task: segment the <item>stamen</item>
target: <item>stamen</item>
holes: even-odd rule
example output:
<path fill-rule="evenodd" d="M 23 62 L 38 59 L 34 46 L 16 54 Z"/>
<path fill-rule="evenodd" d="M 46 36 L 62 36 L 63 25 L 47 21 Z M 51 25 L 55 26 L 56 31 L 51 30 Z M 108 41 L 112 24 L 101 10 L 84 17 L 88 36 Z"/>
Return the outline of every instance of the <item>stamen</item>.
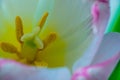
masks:
<path fill-rule="evenodd" d="M 41 30 L 44 25 L 48 16 L 48 12 L 46 12 L 43 16 L 41 20 L 40 21 L 39 25 L 38 25 L 40 28 Z"/>
<path fill-rule="evenodd" d="M 34 65 L 42 67 L 47 67 L 48 65 L 47 63 L 41 60 L 39 61 L 37 57 L 38 55 L 42 53 L 45 48 L 54 41 L 55 41 L 55 40 L 57 36 L 55 32 L 54 34 L 53 32 L 48 35 L 44 40 L 42 40 L 39 38 L 39 34 L 41 31 L 41 30 L 43 27 L 46 21 L 48 16 L 48 12 L 46 12 L 43 16 L 37 28 L 36 26 L 35 29 L 30 33 L 24 35 L 23 30 L 23 26 L 21 18 L 18 16 L 17 16 L 15 21 L 16 25 L 16 36 L 18 41 L 22 44 L 21 47 L 21 51 L 19 52 L 15 46 L 11 44 L 3 42 L 0 44 L 0 48 L 4 51 L 9 53 L 13 53 L 18 54 L 16 55 L 20 58 L 19 59 L 18 61 L 22 63 L 30 65 Z M 38 52 L 42 51 L 41 52 L 41 53 Z"/>
<path fill-rule="evenodd" d="M 52 44 L 53 40 L 54 42 L 57 36 L 56 33 L 50 33 L 50 35 L 46 37 L 47 38 L 43 40 L 44 46 L 45 47 L 47 47 L 51 42 Z"/>
<path fill-rule="evenodd" d="M 18 16 L 17 16 L 15 21 L 16 25 L 16 34 L 17 40 L 21 43 L 22 43 L 21 38 L 22 37 L 24 33 L 23 32 L 23 26 L 21 18 Z"/>
<path fill-rule="evenodd" d="M 17 48 L 13 45 L 9 43 L 2 42 L 1 45 L 1 49 L 6 52 L 11 53 L 18 53 L 18 52 Z"/>

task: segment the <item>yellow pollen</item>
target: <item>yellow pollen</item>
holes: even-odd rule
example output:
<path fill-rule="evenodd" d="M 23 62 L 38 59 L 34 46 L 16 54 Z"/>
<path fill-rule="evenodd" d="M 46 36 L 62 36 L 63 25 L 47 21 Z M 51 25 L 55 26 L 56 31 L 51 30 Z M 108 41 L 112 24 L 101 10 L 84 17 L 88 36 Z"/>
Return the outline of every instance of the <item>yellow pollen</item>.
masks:
<path fill-rule="evenodd" d="M 44 25 L 46 21 L 48 16 L 48 12 L 47 12 L 42 16 L 42 20 L 41 18 L 40 22 L 38 26 L 42 29 L 42 28 Z"/>
<path fill-rule="evenodd" d="M 1 49 L 6 52 L 11 53 L 17 53 L 15 54 L 19 55 L 19 52 L 15 46 L 9 43 L 2 42 L 0 45 Z"/>
<path fill-rule="evenodd" d="M 46 67 L 48 66 L 47 62 L 43 61 L 45 60 L 38 61 L 38 57 L 36 57 L 42 53 L 39 52 L 44 52 L 44 49 L 50 44 L 55 41 L 57 37 L 56 33 L 52 32 L 44 39 L 42 41 L 39 37 L 39 34 L 46 21 L 48 16 L 48 12 L 46 12 L 43 16 L 38 26 L 40 27 L 35 27 L 35 28 L 31 33 L 25 34 L 23 32 L 23 27 L 22 20 L 18 15 L 15 20 L 16 26 L 16 36 L 19 43 L 22 44 L 21 49 L 21 51 L 18 51 L 16 47 L 13 45 L 9 43 L 3 42 L 0 43 L 0 48 L 5 52 L 11 53 L 15 53 L 18 57 L 20 59 L 16 60 L 24 64 L 31 65 Z"/>
<path fill-rule="evenodd" d="M 53 40 L 54 42 L 57 37 L 56 33 L 51 33 L 43 40 L 44 46 L 45 49 L 51 42 L 52 44 Z"/>
<path fill-rule="evenodd" d="M 17 16 L 15 21 L 16 25 L 16 34 L 17 40 L 21 43 L 22 43 L 21 38 L 22 37 L 24 33 L 23 32 L 23 26 L 21 18 L 18 16 Z"/>

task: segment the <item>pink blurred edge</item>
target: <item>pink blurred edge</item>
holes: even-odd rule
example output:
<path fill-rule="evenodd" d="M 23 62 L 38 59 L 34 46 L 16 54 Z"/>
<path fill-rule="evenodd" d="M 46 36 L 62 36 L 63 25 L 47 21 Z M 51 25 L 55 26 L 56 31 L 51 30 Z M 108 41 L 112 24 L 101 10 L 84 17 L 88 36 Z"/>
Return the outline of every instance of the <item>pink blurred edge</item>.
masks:
<path fill-rule="evenodd" d="M 85 79 L 84 80 L 100 80 L 102 79 L 103 80 L 107 80 L 110 75 L 114 69 L 117 63 L 120 59 L 120 51 L 118 54 L 107 60 L 103 62 L 99 63 L 95 65 L 91 65 L 86 67 L 80 68 L 75 71 L 72 77 L 72 80 L 81 80 L 79 79 L 81 77 Z M 91 74 L 90 75 L 89 71 L 91 69 L 95 70 L 93 69 L 97 70 L 95 69 L 100 70 L 95 72 L 99 72 L 94 76 Z M 96 78 L 96 75 L 98 76 L 100 76 L 99 73 L 100 75 L 102 71 L 102 75 L 101 79 L 97 79 Z M 81 79 L 82 80 L 83 80 L 84 79 Z"/>
<path fill-rule="evenodd" d="M 10 65 L 14 64 L 13 65 L 21 66 L 26 68 L 27 66 L 29 68 L 33 66 L 28 66 L 20 63 L 13 60 L 8 59 L 0 58 L 0 68 L 4 67 L 6 64 L 12 64 Z"/>

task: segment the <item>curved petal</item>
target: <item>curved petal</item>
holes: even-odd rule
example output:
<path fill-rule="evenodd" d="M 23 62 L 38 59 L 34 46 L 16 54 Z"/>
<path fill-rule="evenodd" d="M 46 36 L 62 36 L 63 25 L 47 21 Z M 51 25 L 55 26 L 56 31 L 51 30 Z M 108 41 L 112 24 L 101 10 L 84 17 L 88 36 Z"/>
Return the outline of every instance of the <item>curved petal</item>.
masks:
<path fill-rule="evenodd" d="M 108 0 L 99 0 L 95 2 L 93 6 L 92 11 L 93 16 L 94 20 L 93 18 L 94 26 L 93 27 L 95 32 L 104 32 L 105 26 L 104 28 L 105 24 L 107 26 L 108 25 L 108 21 L 110 14 L 110 8 L 111 8 Z M 101 23 L 102 20 L 102 25 Z"/>
<path fill-rule="evenodd" d="M 1 59 L 0 62 L 0 80 L 9 80 L 7 79 L 12 80 L 70 80 L 70 73 L 68 69 L 64 67 L 63 68 L 59 68 L 53 69 L 42 68 L 28 67 L 17 63 L 12 61 L 6 60 Z"/>
<path fill-rule="evenodd" d="M 96 34 L 93 38 L 92 42 L 91 43 L 89 48 L 88 46 L 88 48 L 82 57 L 77 60 L 73 67 L 73 71 L 80 67 L 83 67 L 89 65 L 92 61 L 97 51 L 103 35 L 104 31 L 104 30 L 106 27 L 104 26 L 107 26 L 107 22 L 109 18 L 109 6 L 108 2 L 104 1 L 106 2 L 100 0 L 99 1 L 95 1 L 92 7 L 92 10 L 91 10 L 93 17 L 93 26 L 92 27 L 95 34 L 96 32 Z"/>
<path fill-rule="evenodd" d="M 51 56 L 48 58 L 50 58 L 48 62 L 52 63 L 56 61 L 61 61 L 58 59 L 65 59 L 62 61 L 66 60 L 66 63 L 63 63 L 71 66 L 72 66 L 75 61 L 82 56 L 82 55 L 86 50 L 89 47 L 90 43 L 94 41 L 99 42 L 100 39 L 96 39 L 98 40 L 94 39 L 99 36 L 99 38 L 101 38 L 107 22 L 108 18 L 105 17 L 105 21 L 102 22 L 102 20 L 104 20 L 103 16 L 100 13 L 100 17 L 99 24 L 103 24 L 101 26 L 97 25 L 98 29 L 100 28 L 100 32 L 96 33 L 95 34 L 93 30 L 92 26 L 93 28 L 92 22 L 93 24 L 91 10 L 92 5 L 94 2 L 94 0 L 57 0 L 52 0 L 51 2 L 48 0 L 40 0 L 38 8 L 37 17 L 35 17 L 37 21 L 39 20 L 42 15 L 46 12 L 49 12 L 49 16 L 46 23 L 44 28 L 40 35 L 41 37 L 42 38 L 43 38 L 49 34 L 50 32 L 54 32 L 56 33 L 58 37 L 56 41 L 47 49 L 47 52 L 45 56 Z M 105 8 L 106 9 L 101 12 L 101 11 L 99 12 L 103 13 L 107 9 Z M 101 4 L 103 5 L 98 5 L 100 6 L 104 5 L 107 6 L 106 4 Z M 37 23 L 36 20 L 35 22 Z M 59 58 L 58 56 L 59 54 Z M 58 64 L 57 62 L 56 64 Z M 99 33 L 101 34 L 98 34 Z M 93 53 L 94 55 L 94 52 Z M 65 56 L 67 57 L 64 57 Z"/>
<path fill-rule="evenodd" d="M 75 74 L 73 76 L 73 80 L 78 80 L 76 79 L 80 78 L 80 80 L 82 80 L 82 77 L 85 80 L 102 80 L 100 79 L 105 80 L 107 80 L 110 75 L 115 67 L 120 58 L 120 41 L 119 43 L 120 39 L 120 33 L 111 33 L 107 34 L 104 36 L 101 44 L 96 55 L 95 55 L 93 60 L 92 61 L 90 65 L 92 66 L 83 67 L 82 69 L 80 66 L 80 69 L 76 70 Z"/>
<path fill-rule="evenodd" d="M 76 71 L 73 75 L 72 80 L 79 80 L 77 79 L 82 80 L 108 80 L 108 78 L 110 75 L 115 66 L 120 58 L 120 53 L 118 53 L 118 54 L 108 60 L 105 61 L 101 63 L 90 66 L 89 66 L 82 68 L 81 68 L 77 70 Z"/>
<path fill-rule="evenodd" d="M 94 64 L 99 63 L 105 61 L 109 59 L 113 56 L 117 54 L 119 51 L 120 53 L 120 33 L 109 33 L 107 34 L 103 37 L 103 38 L 102 42 L 99 48 L 97 53 L 94 58 L 91 64 Z"/>

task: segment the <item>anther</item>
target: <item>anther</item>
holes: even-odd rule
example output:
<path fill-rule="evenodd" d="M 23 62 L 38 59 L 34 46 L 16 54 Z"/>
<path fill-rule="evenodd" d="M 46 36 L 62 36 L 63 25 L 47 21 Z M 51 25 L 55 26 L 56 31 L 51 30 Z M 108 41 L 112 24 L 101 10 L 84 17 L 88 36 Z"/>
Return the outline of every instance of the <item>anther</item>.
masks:
<path fill-rule="evenodd" d="M 54 42 L 57 36 L 56 33 L 51 33 L 46 37 L 47 38 L 43 40 L 44 46 L 45 47 L 47 47 L 51 42 L 52 44 L 53 40 Z"/>
<path fill-rule="evenodd" d="M 18 53 L 18 52 L 17 48 L 13 45 L 9 43 L 2 42 L 1 45 L 1 49 L 6 52 L 11 53 Z"/>
<path fill-rule="evenodd" d="M 39 26 L 41 30 L 44 25 L 46 21 L 48 16 L 48 12 L 46 12 L 42 17 L 42 19 L 40 21 L 38 26 Z"/>
<path fill-rule="evenodd" d="M 17 16 L 15 21 L 16 25 L 16 34 L 17 40 L 21 43 L 22 43 L 21 38 L 22 37 L 24 33 L 23 32 L 23 26 L 21 18 L 18 16 Z"/>

